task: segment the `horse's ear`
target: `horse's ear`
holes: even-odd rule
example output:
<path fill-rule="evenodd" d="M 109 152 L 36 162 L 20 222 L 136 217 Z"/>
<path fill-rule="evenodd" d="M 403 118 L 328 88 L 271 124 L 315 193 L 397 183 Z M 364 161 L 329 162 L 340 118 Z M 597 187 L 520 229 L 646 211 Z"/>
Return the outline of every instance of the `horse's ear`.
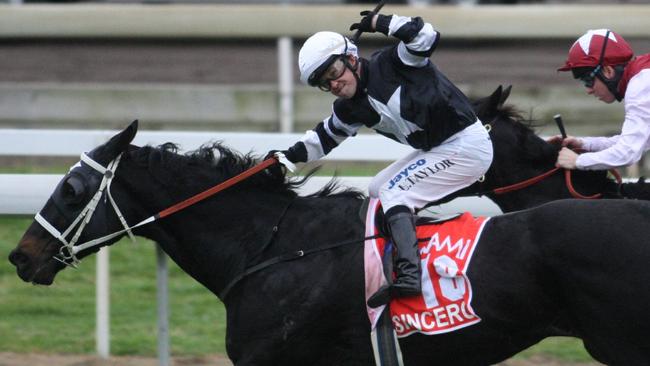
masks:
<path fill-rule="evenodd" d="M 133 140 L 137 132 L 138 128 L 138 120 L 134 120 L 133 122 L 122 131 L 112 137 L 103 147 L 102 151 L 102 155 L 106 155 L 107 160 L 109 161 L 115 158 L 116 156 L 125 151 Z"/>
<path fill-rule="evenodd" d="M 494 92 L 490 95 L 489 100 L 489 105 L 498 105 L 502 99 L 503 89 L 502 85 L 499 85 Z"/>
<path fill-rule="evenodd" d="M 484 101 L 480 106 L 480 111 L 478 111 L 478 115 L 484 118 L 491 118 L 496 115 L 501 99 L 503 89 L 500 84 L 495 91 L 488 97 Z"/>
<path fill-rule="evenodd" d="M 114 136 L 110 141 L 117 140 L 115 142 L 117 150 L 121 152 L 126 150 L 126 149 L 134 139 L 138 129 L 138 120 L 135 120 L 121 132 Z"/>
<path fill-rule="evenodd" d="M 505 90 L 504 88 L 501 94 L 498 106 L 501 107 L 502 107 L 509 96 L 511 92 L 512 88 L 512 85 L 510 85 L 505 88 Z"/>

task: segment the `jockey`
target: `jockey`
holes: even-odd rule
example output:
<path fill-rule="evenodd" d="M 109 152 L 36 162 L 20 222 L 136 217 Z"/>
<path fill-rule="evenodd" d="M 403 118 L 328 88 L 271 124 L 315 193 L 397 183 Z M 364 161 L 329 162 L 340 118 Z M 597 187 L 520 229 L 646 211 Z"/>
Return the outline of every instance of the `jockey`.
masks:
<path fill-rule="evenodd" d="M 578 138 L 570 136 L 563 140 L 560 135 L 550 138 L 549 142 L 561 144 L 565 147 L 560 151 L 556 165 L 566 169 L 601 170 L 625 166 L 638 162 L 644 152 L 650 149 L 650 54 L 634 57 L 632 49 L 620 35 L 608 29 L 589 30 L 589 31 L 578 39 L 569 50 L 568 58 L 563 66 L 557 71 L 572 71 L 574 78 L 580 80 L 586 88 L 587 94 L 593 95 L 607 104 L 625 99 L 625 117 L 620 134 L 610 137 L 588 137 Z M 571 149 L 586 152 L 579 155 Z"/>
<path fill-rule="evenodd" d="M 378 173 L 369 184 L 369 195 L 380 200 L 397 253 L 394 259 L 397 276 L 392 286 L 383 286 L 367 303 L 374 307 L 387 303 L 391 297 L 413 296 L 421 293 L 421 273 L 415 226 L 415 211 L 477 181 L 490 168 L 493 152 L 489 135 L 475 114 L 467 97 L 434 66 L 429 58 L 439 41 L 441 35 L 419 17 L 412 18 L 395 15 L 383 15 L 364 10 L 360 23 L 352 24 L 350 30 L 358 29 L 364 32 L 378 32 L 398 38 L 399 43 L 375 53 L 368 59 L 359 57 L 357 47 L 341 34 L 330 32 L 318 32 L 307 39 L 299 52 L 299 67 L 302 81 L 338 97 L 333 103 L 332 113 L 287 150 L 282 151 L 290 162 L 309 162 L 321 158 L 364 126 L 398 142 L 413 147 L 413 151 Z"/>

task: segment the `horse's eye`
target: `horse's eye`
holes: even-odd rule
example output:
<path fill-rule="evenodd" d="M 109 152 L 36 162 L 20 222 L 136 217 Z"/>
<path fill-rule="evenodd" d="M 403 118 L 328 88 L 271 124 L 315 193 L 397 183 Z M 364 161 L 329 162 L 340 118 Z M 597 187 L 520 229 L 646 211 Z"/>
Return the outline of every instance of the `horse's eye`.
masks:
<path fill-rule="evenodd" d="M 86 194 L 86 189 L 84 184 L 82 180 L 78 177 L 70 176 L 64 182 L 61 189 L 62 198 L 66 204 L 77 204 L 81 203 L 84 199 Z"/>

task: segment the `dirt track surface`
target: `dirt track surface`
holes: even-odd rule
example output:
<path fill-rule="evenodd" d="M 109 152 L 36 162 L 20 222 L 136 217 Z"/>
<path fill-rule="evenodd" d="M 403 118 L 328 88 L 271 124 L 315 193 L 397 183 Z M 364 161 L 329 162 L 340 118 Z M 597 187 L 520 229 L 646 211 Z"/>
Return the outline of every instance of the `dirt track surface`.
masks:
<path fill-rule="evenodd" d="M 145 357 L 112 357 L 108 360 L 103 360 L 94 356 L 80 355 L 60 355 L 28 354 L 0 353 L 0 366 L 157 366 L 159 361 L 155 358 Z M 224 356 L 214 355 L 215 356 L 197 357 L 177 357 L 173 358 L 172 366 L 232 366 L 231 362 L 227 360 Z M 499 364 L 503 366 L 594 366 L 601 364 L 595 363 L 563 363 L 549 358 L 541 357 L 534 357 L 528 360 L 512 360 Z"/>

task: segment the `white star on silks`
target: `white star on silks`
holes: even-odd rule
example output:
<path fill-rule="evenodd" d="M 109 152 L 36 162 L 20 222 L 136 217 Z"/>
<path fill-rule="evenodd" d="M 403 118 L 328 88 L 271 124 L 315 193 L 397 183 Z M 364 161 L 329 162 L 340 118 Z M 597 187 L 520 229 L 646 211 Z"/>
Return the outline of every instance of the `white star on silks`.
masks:
<path fill-rule="evenodd" d="M 599 29 L 597 30 L 591 30 L 586 34 L 584 35 L 577 41 L 582 49 L 584 53 L 588 55 L 589 53 L 590 44 L 594 36 L 597 35 L 604 37 L 607 33 L 607 29 Z M 613 33 L 610 32 L 610 34 L 608 38 L 612 41 L 617 42 L 617 41 Z"/>
<path fill-rule="evenodd" d="M 370 96 L 368 98 L 374 109 L 377 111 L 381 118 L 380 122 L 372 128 L 380 131 L 388 133 L 396 137 L 402 143 L 407 144 L 406 137 L 407 136 L 416 131 L 420 131 L 424 130 L 414 123 L 406 119 L 401 116 L 401 85 L 394 92 L 386 104 L 384 104 Z"/>

